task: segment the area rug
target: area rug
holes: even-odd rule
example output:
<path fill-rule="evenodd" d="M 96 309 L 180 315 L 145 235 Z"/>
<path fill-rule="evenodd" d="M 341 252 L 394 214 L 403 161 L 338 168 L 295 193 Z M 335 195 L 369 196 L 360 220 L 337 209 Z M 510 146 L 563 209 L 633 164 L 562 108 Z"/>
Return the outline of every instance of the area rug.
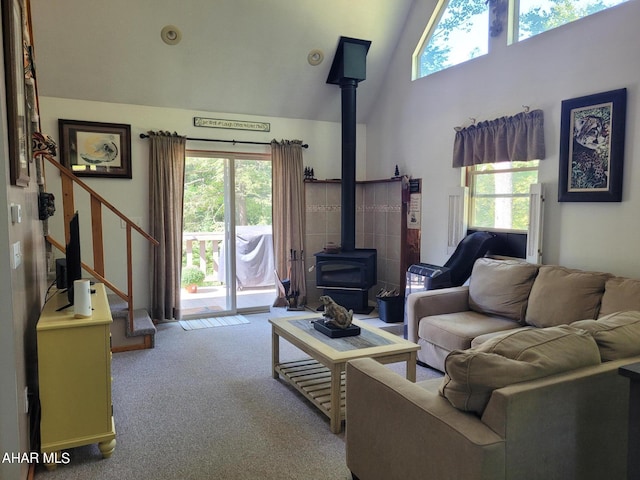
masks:
<path fill-rule="evenodd" d="M 183 329 L 188 331 L 208 328 L 247 324 L 251 322 L 243 315 L 232 315 L 230 316 L 225 316 L 204 318 L 187 320 L 180 320 L 179 322 Z"/>

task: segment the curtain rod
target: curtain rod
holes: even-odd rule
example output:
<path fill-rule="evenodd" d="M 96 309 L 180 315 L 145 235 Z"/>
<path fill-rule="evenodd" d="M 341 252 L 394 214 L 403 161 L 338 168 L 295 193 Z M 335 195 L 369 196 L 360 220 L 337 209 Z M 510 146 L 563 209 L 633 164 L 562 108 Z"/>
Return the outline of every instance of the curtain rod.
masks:
<path fill-rule="evenodd" d="M 530 106 L 528 105 L 522 105 L 523 109 L 523 113 L 528 114 L 526 113 L 530 113 Z M 461 131 L 465 128 L 461 126 L 457 126 L 453 128 L 457 133 Z M 477 119 L 472 117 L 469 117 L 472 123 L 471 125 L 475 125 L 477 123 Z"/>
<path fill-rule="evenodd" d="M 266 145 L 270 145 L 272 142 L 256 142 L 250 141 L 228 140 L 216 139 L 200 138 L 196 138 L 186 137 L 186 140 L 193 141 L 216 142 L 228 143 L 237 144 L 235 143 L 243 144 Z M 149 135 L 142 133 L 138 136 L 142 139 L 149 138 Z M 310 146 L 307 144 L 302 144 L 301 147 L 306 149 Z"/>

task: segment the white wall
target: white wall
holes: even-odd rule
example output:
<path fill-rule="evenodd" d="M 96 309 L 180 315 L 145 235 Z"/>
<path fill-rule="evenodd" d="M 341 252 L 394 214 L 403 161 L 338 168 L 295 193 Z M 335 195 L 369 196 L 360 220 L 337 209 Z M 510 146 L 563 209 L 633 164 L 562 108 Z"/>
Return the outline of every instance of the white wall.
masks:
<path fill-rule="evenodd" d="M 640 17 L 640 2 L 633 1 L 507 47 L 505 34 L 492 41 L 490 54 L 416 81 L 411 81 L 411 56 L 427 23 L 434 0 L 416 0 L 404 32 L 389 68 L 383 91 L 367 125 L 367 178 L 380 177 L 388 172 L 390 164 L 399 163 L 401 173 L 423 178 L 422 261 L 439 264 L 446 260 L 447 188 L 460 184 L 460 171 L 451 167 L 455 126 L 468 126 L 472 116 L 479 121 L 519 113 L 524 105 L 544 111 L 547 158 L 541 164 L 538 177 L 546 186 L 543 262 L 563 264 L 570 267 L 600 270 L 640 278 L 640 217 L 637 213 L 640 209 L 640 181 L 638 119 L 640 112 L 638 51 L 640 43 L 637 27 Z M 561 203 L 557 202 L 561 104 L 563 100 L 624 87 L 628 89 L 623 199 L 622 203 Z"/>
<path fill-rule="evenodd" d="M 139 218 L 141 227 L 148 231 L 148 140 L 139 138 L 139 134 L 152 130 L 162 130 L 174 132 L 194 138 L 208 138 L 268 142 L 274 139 L 299 139 L 310 146 L 303 154 L 305 166 L 313 167 L 317 179 L 337 178 L 341 177 L 341 125 L 338 123 L 196 111 L 122 104 L 101 103 L 48 97 L 40 97 L 42 131 L 58 141 L 58 119 L 66 119 L 131 124 L 132 180 L 81 178 L 94 190 L 130 218 Z M 117 218 L 104 214 L 107 277 L 125 290 L 124 233 Z M 148 246 L 134 234 L 134 270 L 135 274 L 134 295 L 136 308 L 148 306 L 149 299 L 148 284 Z M 266 122 L 271 124 L 271 132 L 257 132 L 193 127 L 193 116 Z M 57 240 L 63 241 L 62 224 L 62 198 L 59 192 L 59 174 L 52 166 L 46 170 L 47 180 L 47 190 L 55 194 L 57 211 L 51 222 L 51 230 Z M 92 264 L 89 232 L 83 232 L 88 228 L 90 216 L 87 199 L 79 193 L 75 193 L 76 206 L 80 212 L 83 261 Z M 239 144 L 196 142 L 189 141 L 186 148 L 242 152 L 269 152 L 270 147 Z M 366 126 L 357 125 L 357 179 L 365 179 L 366 137 Z M 108 259 L 120 257 L 123 261 L 116 263 Z"/>

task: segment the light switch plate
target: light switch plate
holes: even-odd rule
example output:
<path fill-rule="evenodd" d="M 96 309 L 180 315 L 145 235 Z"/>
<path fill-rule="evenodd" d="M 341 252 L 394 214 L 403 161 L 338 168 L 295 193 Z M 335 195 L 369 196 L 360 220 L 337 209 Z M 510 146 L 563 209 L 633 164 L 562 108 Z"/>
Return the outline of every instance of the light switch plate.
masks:
<path fill-rule="evenodd" d="M 17 204 L 11 204 L 10 208 L 11 214 L 11 219 L 13 224 L 20 223 L 21 223 L 22 219 L 21 209 L 21 205 Z"/>

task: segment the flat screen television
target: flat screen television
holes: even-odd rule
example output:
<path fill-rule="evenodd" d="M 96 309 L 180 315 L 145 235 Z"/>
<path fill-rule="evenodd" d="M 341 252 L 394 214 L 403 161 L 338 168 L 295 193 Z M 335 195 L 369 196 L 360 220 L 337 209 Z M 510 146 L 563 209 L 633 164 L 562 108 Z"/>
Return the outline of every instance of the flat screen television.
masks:
<path fill-rule="evenodd" d="M 70 221 L 69 226 L 70 235 L 69 240 L 66 246 L 65 260 L 66 262 L 66 282 L 69 305 L 73 305 L 74 301 L 74 294 L 73 289 L 74 281 L 81 279 L 82 275 L 79 224 L 78 212 L 76 212 Z"/>

